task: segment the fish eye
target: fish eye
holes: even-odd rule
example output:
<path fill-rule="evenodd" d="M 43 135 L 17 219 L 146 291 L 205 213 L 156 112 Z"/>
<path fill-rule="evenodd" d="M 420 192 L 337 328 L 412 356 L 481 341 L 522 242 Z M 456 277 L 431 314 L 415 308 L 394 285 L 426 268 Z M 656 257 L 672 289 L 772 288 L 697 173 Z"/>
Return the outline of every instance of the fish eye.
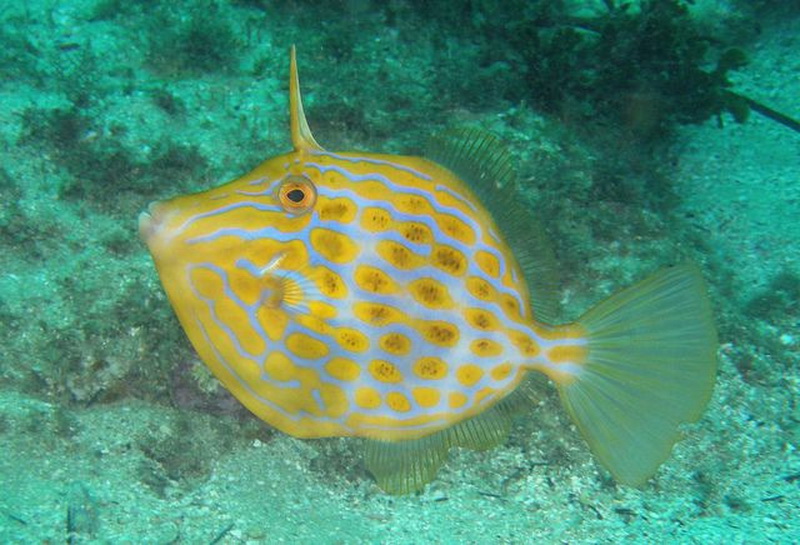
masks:
<path fill-rule="evenodd" d="M 317 193 L 314 184 L 306 178 L 301 176 L 290 176 L 278 187 L 278 197 L 281 205 L 285 211 L 291 214 L 298 215 L 305 213 L 313 207 L 316 201 Z"/>
<path fill-rule="evenodd" d="M 302 189 L 294 188 L 287 192 L 286 195 L 287 198 L 294 203 L 301 203 L 306 197 L 305 193 Z"/>

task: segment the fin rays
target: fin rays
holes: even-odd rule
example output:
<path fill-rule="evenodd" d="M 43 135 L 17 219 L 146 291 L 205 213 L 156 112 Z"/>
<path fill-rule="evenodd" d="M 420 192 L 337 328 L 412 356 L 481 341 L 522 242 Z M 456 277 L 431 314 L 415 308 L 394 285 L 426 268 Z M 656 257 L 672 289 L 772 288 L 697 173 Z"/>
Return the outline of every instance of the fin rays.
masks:
<path fill-rule="evenodd" d="M 452 171 L 467 184 L 490 213 L 514 254 L 524 275 L 530 292 L 529 297 L 535 318 L 545 323 L 556 324 L 559 314 L 557 268 L 555 256 L 544 229 L 517 186 L 512 157 L 498 137 L 484 130 L 469 128 L 463 128 L 446 131 L 431 138 L 426 153 L 429 158 Z"/>
<path fill-rule="evenodd" d="M 369 439 L 365 442 L 365 461 L 367 468 L 375 478 L 379 487 L 390 494 L 406 494 L 420 490 L 429 482 L 433 480 L 441 466 L 446 462 L 450 448 L 457 447 L 469 448 L 475 450 L 488 450 L 502 443 L 510 431 L 512 415 L 523 405 L 531 401 L 531 386 L 526 380 L 511 394 L 486 411 L 443 430 L 421 438 L 407 441 L 389 442 Z"/>
<path fill-rule="evenodd" d="M 690 264 L 664 270 L 608 299 L 586 313 L 578 322 L 587 330 L 589 337 L 589 354 L 587 362 L 575 381 L 557 386 L 564 405 L 601 463 L 623 484 L 638 485 L 647 480 L 667 457 L 680 435 L 679 425 L 699 419 L 711 395 L 715 379 L 717 341 L 703 279 L 698 269 Z"/>

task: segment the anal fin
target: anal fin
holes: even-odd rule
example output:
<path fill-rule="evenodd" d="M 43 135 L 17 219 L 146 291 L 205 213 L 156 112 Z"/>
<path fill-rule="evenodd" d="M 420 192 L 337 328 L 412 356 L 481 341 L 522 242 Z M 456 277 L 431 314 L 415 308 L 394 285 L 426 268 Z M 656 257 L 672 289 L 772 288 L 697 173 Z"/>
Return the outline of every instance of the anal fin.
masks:
<path fill-rule="evenodd" d="M 392 442 L 368 439 L 365 445 L 365 463 L 369 471 L 375 478 L 379 487 L 388 493 L 400 495 L 416 492 L 434 479 L 438 471 L 447 460 L 449 450 L 453 447 L 461 447 L 476 450 L 487 450 L 504 442 L 510 430 L 512 416 L 521 404 L 528 402 L 530 398 L 527 389 L 518 387 L 514 392 L 493 406 L 481 413 L 447 428 L 418 439 Z"/>

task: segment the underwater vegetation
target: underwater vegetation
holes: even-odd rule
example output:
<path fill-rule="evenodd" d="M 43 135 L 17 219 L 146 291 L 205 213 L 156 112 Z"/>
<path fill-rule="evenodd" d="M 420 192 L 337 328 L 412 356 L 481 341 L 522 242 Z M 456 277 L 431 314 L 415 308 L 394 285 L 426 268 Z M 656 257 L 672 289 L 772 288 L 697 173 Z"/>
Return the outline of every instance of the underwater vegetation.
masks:
<path fill-rule="evenodd" d="M 745 106 L 726 91 L 731 85 L 727 73 L 744 65 L 747 61 L 741 49 L 728 48 L 717 54 L 717 62 L 708 69 L 713 39 L 702 33 L 690 15 L 685 2 L 656 0 L 641 3 L 638 10 L 631 9 L 631 4 L 607 1 L 608 12 L 595 17 L 574 17 L 559 21 L 550 3 L 541 16 L 554 23 L 552 28 L 532 28 L 521 41 L 521 50 L 530 67 L 528 78 L 534 101 L 547 111 L 560 111 L 571 101 L 581 103 L 583 116 L 616 121 L 643 135 L 669 130 L 671 124 L 700 123 L 729 112 L 738 121 L 746 120 Z M 539 58 L 538 48 L 554 53 Z"/>
<path fill-rule="evenodd" d="M 800 128 L 797 122 L 774 112 L 757 101 L 734 92 L 729 75 L 749 62 L 743 50 L 710 33 L 693 15 L 690 8 L 693 3 L 683 0 L 645 0 L 638 2 L 606 0 L 594 3 L 594 9 L 576 10 L 576 3 L 560 1 L 533 2 L 507 1 L 500 10 L 491 2 L 475 2 L 457 13 L 444 10 L 446 2 L 408 2 L 419 17 L 429 17 L 447 30 L 441 34 L 481 42 L 482 57 L 473 76 L 461 78 L 465 96 L 479 103 L 497 100 L 498 95 L 512 101 L 528 100 L 538 109 L 578 125 L 587 122 L 594 126 L 619 127 L 641 139 L 662 138 L 669 135 L 676 124 L 699 123 L 715 118 L 721 123 L 726 113 L 738 122 L 744 122 L 752 109 L 796 130 Z"/>
<path fill-rule="evenodd" d="M 244 44 L 237 36 L 235 30 L 219 12 L 218 4 L 214 3 L 203 4 L 197 9 L 193 10 L 187 19 L 184 8 L 165 3 L 155 10 L 155 28 L 161 27 L 162 31 L 153 31 L 148 37 L 148 61 L 157 73 L 174 73 L 178 71 L 187 71 L 191 73 L 205 73 L 220 71 L 236 70 L 236 63 Z"/>
<path fill-rule="evenodd" d="M 731 86 L 727 73 L 743 66 L 746 60 L 741 50 L 732 48 L 705 34 L 689 11 L 689 3 L 679 0 L 645 0 L 641 2 L 603 1 L 604 9 L 590 12 L 576 11 L 574 4 L 561 1 L 527 2 L 512 0 L 499 9 L 491 2 L 471 2 L 468 9 L 442 16 L 446 2 L 409 2 L 420 17 L 430 17 L 448 30 L 445 36 L 478 36 L 487 43 L 475 77 L 462 80 L 469 97 L 477 99 L 482 93 L 484 101 L 496 100 L 497 96 L 479 89 L 499 90 L 507 100 L 527 100 L 543 111 L 580 122 L 588 120 L 598 124 L 621 124 L 645 136 L 664 133 L 675 123 L 699 123 L 728 112 L 740 121 L 744 120 L 746 105 L 725 91 Z"/>

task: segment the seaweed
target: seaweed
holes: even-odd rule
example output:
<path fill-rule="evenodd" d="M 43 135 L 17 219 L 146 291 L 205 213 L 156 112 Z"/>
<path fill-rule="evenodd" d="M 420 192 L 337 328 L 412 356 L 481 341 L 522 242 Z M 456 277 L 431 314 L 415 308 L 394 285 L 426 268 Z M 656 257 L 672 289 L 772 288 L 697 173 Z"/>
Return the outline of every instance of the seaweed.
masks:
<path fill-rule="evenodd" d="M 152 198 L 158 190 L 159 184 L 164 179 L 174 180 L 179 184 L 199 177 L 207 166 L 207 161 L 196 147 L 164 141 L 153 144 L 150 159 L 146 161 L 137 157 L 115 138 L 96 138 L 96 132 L 93 128 L 94 122 L 84 108 L 73 107 L 69 108 L 46 109 L 28 108 L 22 114 L 23 135 L 21 140 L 22 144 L 34 144 L 47 149 L 56 163 L 66 169 L 71 175 L 59 189 L 59 198 L 93 204 L 102 209 L 110 209 L 130 215 L 133 210 L 118 210 L 127 203 L 118 197 L 125 191 Z"/>
<path fill-rule="evenodd" d="M 158 7 L 155 12 L 147 36 L 148 59 L 151 67 L 161 74 L 186 74 L 193 75 L 212 72 L 224 72 L 235 66 L 243 44 L 236 34 L 228 18 L 220 14 L 220 6 L 212 1 L 211 2 L 188 3 L 184 6 L 167 3 Z"/>
<path fill-rule="evenodd" d="M 790 323 L 800 317 L 800 275 L 790 270 L 783 270 L 773 277 L 765 288 L 756 293 L 745 305 L 745 312 L 755 318 L 774 323 L 782 321 Z"/>
<path fill-rule="evenodd" d="M 154 104 L 171 117 L 176 117 L 181 116 L 186 113 L 187 109 L 185 103 L 166 88 L 157 88 L 151 92 L 151 98 Z"/>
<path fill-rule="evenodd" d="M 0 76 L 3 83 L 27 81 L 39 84 L 44 80 L 40 72 L 42 64 L 40 57 L 42 53 L 22 29 L 23 25 L 13 23 L 20 23 L 19 18 L 10 18 L 0 26 L 0 41 L 3 45 L 0 49 Z"/>
<path fill-rule="evenodd" d="M 468 61 L 442 59 L 454 73 L 446 80 L 452 91 L 481 107 L 499 98 L 532 103 L 538 110 L 581 126 L 588 122 L 625 131 L 642 140 L 659 140 L 672 134 L 676 125 L 702 123 L 715 118 L 721 124 L 726 115 L 743 123 L 752 110 L 797 131 L 800 123 L 732 89 L 730 74 L 748 64 L 743 50 L 707 33 L 690 11 L 688 0 L 603 1 L 603 11 L 576 11 L 576 3 L 545 1 L 471 2 L 462 10 L 446 10 L 446 1 L 410 1 L 409 5 L 416 17 L 434 19 L 442 30 L 441 47 L 452 50 L 447 40 L 457 40 L 460 54 L 470 57 Z M 387 7 L 387 20 L 398 21 L 410 18 L 395 7 Z"/>
<path fill-rule="evenodd" d="M 31 107 L 21 113 L 23 130 L 22 143 L 30 143 L 31 141 L 46 142 L 62 153 L 67 153 L 76 147 L 90 125 L 89 119 L 77 108 L 61 108 L 50 110 Z"/>
<path fill-rule="evenodd" d="M 68 485 L 66 493 L 66 515 L 65 519 L 66 525 L 66 544 L 72 545 L 93 539 L 98 531 L 100 519 L 99 515 L 100 509 L 99 504 L 93 497 L 85 483 L 74 481 Z"/>
<path fill-rule="evenodd" d="M 714 68 L 707 68 L 713 48 L 720 50 L 718 42 L 701 31 L 688 10 L 687 3 L 679 0 L 643 0 L 635 10 L 628 1 L 620 3 L 607 0 L 607 13 L 592 17 L 576 17 L 552 7 L 542 8 L 547 16 L 525 25 L 515 42 L 527 65 L 526 81 L 531 100 L 544 111 L 562 113 L 568 111 L 568 117 L 614 123 L 644 137 L 664 135 L 676 124 L 700 123 L 728 112 L 739 122 L 746 118 L 746 103 L 726 91 L 731 85 L 728 73 L 745 65 L 746 59 L 742 51 L 735 48 L 722 48 Z"/>
<path fill-rule="evenodd" d="M 177 411 L 170 413 L 158 429 L 136 438 L 136 445 L 143 455 L 138 474 L 139 481 L 145 485 L 159 497 L 181 496 L 191 491 L 207 480 L 213 470 L 213 461 L 218 459 L 235 447 L 236 443 L 248 440 L 234 431 L 239 426 L 235 420 L 227 417 L 213 417 L 187 411 Z"/>
<path fill-rule="evenodd" d="M 4 168 L 0 167 L 0 235 L 4 235 L 14 219 L 19 213 L 19 200 L 22 196 L 22 192 L 12 177 Z"/>
<path fill-rule="evenodd" d="M 100 0 L 95 4 L 88 17 L 90 22 L 113 20 L 125 17 L 129 17 L 140 11 L 140 8 L 147 3 L 147 0 Z"/>

